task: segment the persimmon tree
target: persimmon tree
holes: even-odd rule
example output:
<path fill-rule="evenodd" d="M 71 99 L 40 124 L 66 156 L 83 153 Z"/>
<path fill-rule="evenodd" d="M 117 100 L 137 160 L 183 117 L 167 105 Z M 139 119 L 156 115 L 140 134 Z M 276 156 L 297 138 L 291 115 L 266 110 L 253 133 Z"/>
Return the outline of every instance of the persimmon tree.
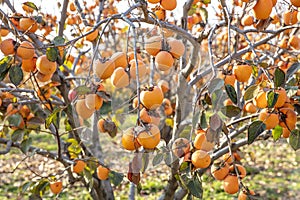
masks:
<path fill-rule="evenodd" d="M 141 191 L 141 173 L 147 173 L 147 166 L 162 164 L 169 167 L 168 182 L 160 199 L 181 199 L 186 196 L 202 198 L 202 174 L 209 173 L 218 181 L 222 181 L 224 190 L 229 195 L 239 193 L 239 199 L 256 198 L 255 192 L 245 186 L 243 178 L 248 175 L 239 155 L 240 148 L 260 140 L 274 142 L 285 137 L 294 150 L 299 149 L 300 136 L 297 118 L 299 111 L 299 51 L 300 47 L 298 1 L 250 0 L 219 1 L 201 0 L 187 0 L 181 3 L 174 0 L 141 0 L 137 1 L 107 0 L 93 2 L 76 0 L 57 2 L 57 13 L 46 13 L 43 6 L 28 1 L 14 5 L 8 0 L 4 0 L 0 9 L 1 23 L 0 99 L 1 107 L 1 154 L 9 154 L 13 148 L 21 149 L 26 159 L 37 154 L 54 160 L 64 166 L 64 170 L 56 174 L 49 172 L 49 176 L 40 176 L 32 170 L 38 179 L 24 183 L 22 190 L 34 197 L 41 197 L 49 191 L 58 197 L 63 189 L 77 182 L 82 182 L 93 199 L 115 199 L 114 188 L 127 178 L 131 183 L 130 199 L 134 199 L 134 190 Z M 133 158 L 126 164 L 127 173 L 120 172 L 110 167 L 110 163 L 104 160 L 102 134 L 107 134 L 112 138 L 117 138 L 122 150 L 132 152 Z M 34 133 L 43 133 L 51 135 L 57 146 L 55 153 L 35 146 Z M 134 126 L 126 126 L 128 116 L 134 116 Z M 120 13 L 120 5 L 127 5 L 126 9 Z"/>

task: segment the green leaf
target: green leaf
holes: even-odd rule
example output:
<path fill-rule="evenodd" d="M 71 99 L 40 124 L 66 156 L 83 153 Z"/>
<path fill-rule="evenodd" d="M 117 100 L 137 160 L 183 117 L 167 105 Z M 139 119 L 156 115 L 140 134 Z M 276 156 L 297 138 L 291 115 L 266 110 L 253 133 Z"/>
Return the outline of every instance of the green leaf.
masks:
<path fill-rule="evenodd" d="M 9 70 L 9 78 L 11 82 L 12 83 L 16 86 L 17 86 L 22 82 L 23 78 L 23 70 L 21 68 L 21 64 L 16 64 L 18 65 L 12 65 Z"/>
<path fill-rule="evenodd" d="M 57 60 L 59 53 L 59 52 L 57 48 L 58 47 L 48 47 L 46 51 L 46 55 L 49 61 L 55 62 Z"/>
<path fill-rule="evenodd" d="M 195 197 L 202 199 L 203 190 L 202 188 L 202 184 L 198 177 L 196 176 L 194 176 L 193 179 L 188 182 L 187 187 L 191 194 Z"/>
<path fill-rule="evenodd" d="M 285 84 L 285 75 L 284 71 L 279 68 L 277 68 L 275 69 L 274 78 L 274 86 L 277 87 L 283 87 Z"/>
<path fill-rule="evenodd" d="M 59 121 L 59 114 L 62 110 L 62 108 L 58 107 L 56 108 L 55 108 L 51 114 L 47 117 L 45 121 L 45 126 L 47 130 L 50 126 L 52 122 L 58 129 Z"/>
<path fill-rule="evenodd" d="M 297 129 L 295 129 L 291 131 L 289 138 L 289 143 L 292 148 L 296 151 L 300 148 L 300 131 Z"/>
<path fill-rule="evenodd" d="M 80 86 L 79 86 L 73 89 L 78 93 L 75 94 L 80 95 L 84 95 L 91 92 L 91 89 L 88 87 L 84 85 Z"/>
<path fill-rule="evenodd" d="M 6 76 L 9 71 L 9 69 L 11 65 L 10 63 L 11 63 L 12 58 L 11 56 L 7 56 L 3 58 L 0 61 L 0 81 L 2 81 Z"/>
<path fill-rule="evenodd" d="M 63 45 L 65 43 L 65 39 L 64 38 L 60 36 L 56 36 L 53 40 L 53 44 L 56 45 Z"/>
<path fill-rule="evenodd" d="M 205 4 L 210 4 L 211 2 L 211 0 L 203 0 L 201 1 Z"/>
<path fill-rule="evenodd" d="M 297 63 L 293 63 L 288 69 L 286 73 L 286 77 L 288 81 L 289 80 L 291 76 L 292 77 L 300 68 L 300 64 L 298 61 Z"/>
<path fill-rule="evenodd" d="M 34 182 L 28 181 L 30 182 L 26 182 L 22 185 L 21 189 L 21 193 L 25 193 L 28 189 L 33 183 Z"/>
<path fill-rule="evenodd" d="M 274 92 L 275 91 L 268 91 L 267 94 L 267 102 L 268 108 L 273 108 L 275 105 L 278 99 L 279 94 Z"/>
<path fill-rule="evenodd" d="M 185 172 L 189 171 L 189 162 L 182 162 L 179 168 L 179 172 L 182 172 L 180 173 Z"/>
<path fill-rule="evenodd" d="M 26 5 L 31 8 L 37 11 L 38 11 L 38 9 L 36 5 L 32 2 L 25 2 L 22 4 Z"/>
<path fill-rule="evenodd" d="M 20 147 L 21 147 L 21 151 L 25 154 L 27 153 L 32 143 L 32 138 L 30 137 L 25 139 L 21 142 Z"/>
<path fill-rule="evenodd" d="M 124 175 L 121 173 L 119 173 L 114 171 L 110 171 L 109 176 L 109 177 L 111 181 L 114 185 L 115 186 L 121 185 L 119 184 L 123 181 Z"/>
<path fill-rule="evenodd" d="M 226 86 L 225 84 L 225 89 L 228 96 L 234 104 L 237 104 L 237 94 L 233 86 L 229 84 L 227 84 Z"/>
<path fill-rule="evenodd" d="M 234 117 L 240 114 L 242 110 L 240 108 L 233 105 L 228 105 L 226 106 L 225 106 L 221 108 L 221 112 L 226 116 L 230 118 Z"/>
<path fill-rule="evenodd" d="M 207 124 L 206 115 L 204 111 L 201 113 L 200 121 L 200 125 L 202 129 L 207 128 Z"/>
<path fill-rule="evenodd" d="M 201 16 L 204 22 L 207 23 L 208 16 L 208 12 L 205 8 L 201 7 L 200 6 L 199 11 Z"/>
<path fill-rule="evenodd" d="M 213 79 L 210 83 L 208 87 L 209 94 L 212 94 L 213 92 L 222 88 L 224 84 L 224 80 L 220 78 L 215 78 L 217 79 Z"/>
<path fill-rule="evenodd" d="M 68 118 L 65 118 L 64 123 L 65 127 L 65 131 L 68 132 L 72 130 L 72 128 L 68 120 Z"/>
<path fill-rule="evenodd" d="M 281 137 L 283 129 L 281 126 L 277 125 L 272 131 L 272 135 L 275 142 L 276 141 Z"/>
<path fill-rule="evenodd" d="M 41 195 L 42 197 L 42 195 L 46 190 L 49 185 L 49 181 L 48 180 L 44 178 L 45 179 L 42 179 L 40 180 L 35 188 L 35 193 Z"/>
<path fill-rule="evenodd" d="M 12 115 L 7 118 L 9 125 L 10 126 L 18 127 L 21 123 L 22 121 L 22 116 L 19 114 L 14 114 Z"/>
<path fill-rule="evenodd" d="M 246 89 L 244 96 L 244 100 L 247 101 L 252 99 L 258 94 L 259 90 L 260 89 L 258 85 L 252 85 Z"/>
<path fill-rule="evenodd" d="M 209 105 L 212 105 L 212 101 L 211 98 L 207 92 L 206 91 L 204 98 L 205 103 Z"/>
<path fill-rule="evenodd" d="M 252 144 L 259 135 L 266 130 L 266 125 L 261 121 L 258 120 L 253 122 L 249 125 L 248 130 L 248 144 Z"/>
<path fill-rule="evenodd" d="M 24 129 L 18 129 L 14 131 L 13 132 L 11 136 L 11 140 L 14 142 L 21 141 L 23 139 L 24 131 L 25 133 Z"/>
<path fill-rule="evenodd" d="M 153 157 L 152 164 L 154 166 L 155 166 L 159 164 L 163 161 L 164 157 L 164 154 L 162 153 L 158 153 Z"/>
<path fill-rule="evenodd" d="M 212 106 L 215 111 L 218 110 L 219 110 L 219 108 L 223 106 L 223 102 L 224 102 L 226 96 L 222 89 L 221 89 L 214 91 L 211 96 L 212 102 Z"/>

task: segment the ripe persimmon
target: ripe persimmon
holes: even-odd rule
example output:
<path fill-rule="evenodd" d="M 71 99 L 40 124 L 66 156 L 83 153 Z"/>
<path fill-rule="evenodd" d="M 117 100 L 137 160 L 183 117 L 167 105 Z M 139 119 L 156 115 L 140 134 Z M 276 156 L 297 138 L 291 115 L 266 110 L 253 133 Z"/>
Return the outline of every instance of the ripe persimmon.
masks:
<path fill-rule="evenodd" d="M 253 25 L 254 21 L 254 18 L 250 15 L 245 15 L 241 20 L 241 24 L 244 26 L 249 26 Z"/>
<path fill-rule="evenodd" d="M 296 10 L 292 10 L 294 11 L 285 11 L 283 14 L 283 20 L 284 24 L 288 26 L 289 25 L 293 25 L 297 23 L 298 21 L 297 17 L 298 11 Z"/>
<path fill-rule="evenodd" d="M 276 108 L 281 107 L 285 104 L 287 97 L 286 90 L 284 88 L 280 88 L 276 90 L 274 90 L 276 91 L 274 92 L 278 94 L 278 98 L 274 106 Z"/>
<path fill-rule="evenodd" d="M 102 107 L 103 101 L 103 100 L 99 95 L 95 94 L 87 94 L 85 97 L 85 103 L 87 108 L 91 110 L 98 110 Z"/>
<path fill-rule="evenodd" d="M 105 61 L 99 59 L 95 61 L 93 66 L 94 72 L 100 79 L 105 79 L 110 78 L 113 73 L 115 68 L 115 64 L 112 59 L 105 60 Z"/>
<path fill-rule="evenodd" d="M 238 196 L 238 200 L 247 200 L 252 198 L 249 198 L 249 195 L 255 195 L 255 192 L 252 190 L 247 191 L 241 190 Z"/>
<path fill-rule="evenodd" d="M 127 54 L 127 58 L 129 63 L 130 61 L 135 59 L 134 56 L 135 55 L 134 51 L 129 51 Z M 139 54 L 141 53 L 136 53 L 137 59 L 137 60 L 141 60 L 142 62 L 143 59 L 141 55 Z"/>
<path fill-rule="evenodd" d="M 254 103 L 250 101 L 246 103 L 244 107 L 244 111 L 248 113 L 256 113 L 257 109 L 257 108 L 254 104 Z"/>
<path fill-rule="evenodd" d="M 22 8 L 25 12 L 29 13 L 31 13 L 35 10 L 34 9 L 24 3 L 22 4 Z"/>
<path fill-rule="evenodd" d="M 216 164 L 214 163 L 211 167 L 211 173 L 213 177 L 217 180 L 222 180 L 228 175 L 229 171 L 229 164 L 226 162 L 222 162 L 218 164 Z"/>
<path fill-rule="evenodd" d="M 284 128 L 287 128 L 291 131 L 295 129 L 297 120 L 297 115 L 294 110 L 293 110 L 289 108 L 281 108 L 279 113 L 280 119 L 279 125 Z"/>
<path fill-rule="evenodd" d="M 165 10 L 174 10 L 176 8 L 177 4 L 177 0 L 161 0 L 160 2 L 160 6 Z"/>
<path fill-rule="evenodd" d="M 128 73 L 127 73 L 123 67 L 117 67 L 114 71 L 112 75 L 111 74 L 111 79 L 110 79 L 113 86 L 117 88 L 123 88 L 129 85 L 130 81 Z"/>
<path fill-rule="evenodd" d="M 22 63 L 21 67 L 23 71 L 28 72 L 34 72 L 36 68 L 36 63 L 37 57 L 34 56 L 33 58 L 29 59 L 22 59 Z"/>
<path fill-rule="evenodd" d="M 264 109 L 262 110 L 261 110 L 258 118 L 266 125 L 266 128 L 267 130 L 272 129 L 277 125 L 279 124 L 279 121 L 278 114 L 274 113 L 270 113 L 269 114 L 268 109 Z"/>
<path fill-rule="evenodd" d="M 41 82 L 45 82 L 50 81 L 53 75 L 54 74 L 44 74 L 38 71 L 37 71 L 36 75 L 35 75 L 38 81 Z"/>
<path fill-rule="evenodd" d="M 239 186 L 238 177 L 235 175 L 229 175 L 231 174 L 227 175 L 223 181 L 223 187 L 225 192 L 229 194 L 234 194 L 238 192 L 239 190 Z"/>
<path fill-rule="evenodd" d="M 72 165 L 72 171 L 78 174 L 82 172 L 86 166 L 86 163 L 82 160 L 76 160 L 74 165 Z"/>
<path fill-rule="evenodd" d="M 160 131 L 157 125 L 153 124 L 148 124 L 148 125 L 144 127 L 140 127 L 140 130 L 137 130 L 138 134 L 137 139 L 138 143 L 146 149 L 153 149 L 159 144 L 161 136 Z"/>
<path fill-rule="evenodd" d="M 154 12 L 158 20 L 165 20 L 166 15 L 166 11 L 162 8 L 160 7 L 159 6 L 157 10 L 156 8 Z"/>
<path fill-rule="evenodd" d="M 164 97 L 162 90 L 157 86 L 153 86 L 153 87 L 146 89 L 148 90 L 143 90 L 140 94 L 140 98 L 141 102 L 147 109 L 152 110 L 153 110 L 157 108 L 162 104 Z"/>
<path fill-rule="evenodd" d="M 298 35 L 292 35 L 289 40 L 288 43 L 291 47 L 297 50 L 299 50 L 300 48 L 300 39 Z"/>
<path fill-rule="evenodd" d="M 123 52 L 115 52 L 111 57 L 111 61 L 112 59 L 115 65 L 115 68 L 121 67 L 125 69 L 127 68 L 128 63 L 126 54 Z"/>
<path fill-rule="evenodd" d="M 146 0 L 150 3 L 155 4 L 160 2 L 160 0 Z"/>
<path fill-rule="evenodd" d="M 241 82 L 247 82 L 249 79 L 252 73 L 252 67 L 249 65 L 235 65 L 233 68 L 233 73 L 238 81 Z"/>
<path fill-rule="evenodd" d="M 227 74 L 225 75 L 224 76 L 224 84 L 227 85 L 228 84 L 234 87 L 236 79 L 235 75 L 233 74 Z"/>
<path fill-rule="evenodd" d="M 165 93 L 169 91 L 170 85 L 169 87 L 169 82 L 168 82 L 165 80 L 159 80 L 157 84 L 157 86 L 161 88 L 162 92 Z"/>
<path fill-rule="evenodd" d="M 282 128 L 282 135 L 280 135 L 284 138 L 289 138 L 291 131 L 287 128 Z"/>
<path fill-rule="evenodd" d="M 0 28 L 0 36 L 3 37 L 7 36 L 9 34 L 9 30 L 8 29 Z"/>
<path fill-rule="evenodd" d="M 53 194 L 59 194 L 62 190 L 62 188 L 63 186 L 61 181 L 56 181 L 54 182 L 50 182 L 49 187 L 50 185 L 50 189 Z"/>
<path fill-rule="evenodd" d="M 31 59 L 33 58 L 35 54 L 35 50 L 33 45 L 29 42 L 28 41 L 25 41 L 21 42 L 17 49 L 16 54 L 23 59 Z"/>
<path fill-rule="evenodd" d="M 135 110 L 138 106 L 138 97 L 135 97 L 132 102 L 132 106 Z M 141 103 L 139 107 L 140 109 L 143 108 L 143 106 Z"/>
<path fill-rule="evenodd" d="M 253 8 L 253 13 L 255 18 L 258 19 L 267 19 L 270 15 L 272 11 L 273 5 L 273 1 L 271 0 L 257 0 L 257 1 L 254 7 Z"/>
<path fill-rule="evenodd" d="M 145 42 L 145 51 L 149 54 L 153 56 L 156 56 L 159 51 L 161 50 L 162 46 L 162 37 L 160 36 L 153 36 L 151 37 L 146 39 Z"/>
<path fill-rule="evenodd" d="M 27 31 L 32 33 L 36 32 L 38 28 L 38 24 L 37 23 L 34 19 L 25 17 L 24 17 L 20 19 L 19 22 L 19 26 L 20 30 L 25 32 Z"/>
<path fill-rule="evenodd" d="M 296 7 L 300 7 L 300 3 L 299 0 L 290 0 L 291 4 Z"/>
<path fill-rule="evenodd" d="M 101 165 L 100 164 L 97 168 L 97 176 L 100 180 L 104 180 L 108 179 L 110 170 L 107 168 Z"/>
<path fill-rule="evenodd" d="M 168 38 L 167 41 L 168 44 L 170 49 L 169 50 L 169 51 L 172 55 L 174 58 L 178 59 L 183 55 L 185 51 L 185 47 L 184 43 L 180 40 L 178 40 L 174 38 Z"/>
<path fill-rule="evenodd" d="M 155 64 L 157 68 L 158 69 L 162 71 L 166 71 L 170 69 L 173 65 L 174 64 L 174 60 L 172 54 L 166 51 L 160 51 L 155 57 Z"/>
<path fill-rule="evenodd" d="M 4 40 L 0 43 L 0 49 L 1 51 L 5 56 L 14 54 L 15 52 L 15 47 L 16 41 L 10 38 L 8 38 Z"/>
<path fill-rule="evenodd" d="M 140 80 L 144 78 L 145 77 L 147 73 L 147 69 L 145 63 L 141 60 L 138 59 L 138 64 L 139 78 Z M 129 62 L 130 68 L 129 73 L 130 71 L 130 78 L 134 79 L 135 81 L 137 77 L 136 70 L 136 61 L 134 59 Z"/>
<path fill-rule="evenodd" d="M 75 108 L 78 115 L 83 119 L 87 119 L 91 117 L 95 110 L 94 109 L 90 109 L 86 106 L 85 99 L 78 99 L 75 105 Z"/>
<path fill-rule="evenodd" d="M 244 178 L 246 175 L 246 171 L 245 167 L 239 164 L 234 164 L 236 165 L 231 165 L 229 168 L 229 173 L 232 174 L 236 174 L 236 172 L 235 167 L 236 167 L 239 174 L 240 179 L 241 178 Z"/>
<path fill-rule="evenodd" d="M 131 128 L 126 129 L 123 133 L 121 141 L 122 143 L 122 145 L 124 149 L 132 151 L 138 149 L 141 145 L 139 144 L 135 135 L 135 128 L 133 127 L 129 127 Z"/>
<path fill-rule="evenodd" d="M 190 151 L 190 141 L 188 139 L 184 138 L 178 138 L 173 142 L 172 146 L 172 150 L 175 155 L 180 158 L 181 157 L 182 157 Z"/>
<path fill-rule="evenodd" d="M 253 103 L 256 107 L 261 108 L 266 108 L 268 104 L 267 103 L 267 97 L 266 92 L 262 91 L 261 92 L 260 91 L 254 99 L 253 98 Z"/>
<path fill-rule="evenodd" d="M 200 150 L 209 151 L 213 149 L 214 147 L 214 143 L 211 142 L 207 140 L 206 135 L 206 133 L 199 133 L 199 135 L 198 133 L 194 139 L 193 144 L 196 149 Z"/>
<path fill-rule="evenodd" d="M 85 34 L 91 31 L 91 33 L 87 34 L 84 38 L 88 41 L 93 41 L 98 37 L 99 31 L 98 29 L 93 30 L 92 32 L 93 27 L 86 27 L 84 30 L 84 34 Z"/>
<path fill-rule="evenodd" d="M 209 166 L 211 162 L 211 158 L 208 152 L 203 150 L 196 150 L 196 151 L 192 153 L 191 161 L 195 168 L 205 168 L 209 167 Z"/>
<path fill-rule="evenodd" d="M 40 72 L 45 75 L 53 74 L 56 70 L 57 66 L 56 67 L 56 62 L 53 62 L 49 60 L 48 59 L 46 55 L 42 55 L 38 57 L 36 61 L 36 67 L 38 70 Z"/>

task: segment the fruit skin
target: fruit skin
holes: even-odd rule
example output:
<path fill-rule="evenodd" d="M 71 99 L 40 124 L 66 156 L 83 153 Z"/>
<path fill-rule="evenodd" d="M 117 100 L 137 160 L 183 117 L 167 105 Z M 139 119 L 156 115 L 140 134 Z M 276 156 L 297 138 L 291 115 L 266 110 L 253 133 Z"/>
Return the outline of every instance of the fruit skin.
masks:
<path fill-rule="evenodd" d="M 297 17 L 298 11 L 296 10 L 292 11 L 287 11 L 283 13 L 283 20 L 285 25 L 293 25 L 297 23 L 298 21 Z"/>
<path fill-rule="evenodd" d="M 87 94 L 85 98 L 85 103 L 87 108 L 91 110 L 98 110 L 102 107 L 103 101 L 103 99 L 99 96 L 96 94 Z"/>
<path fill-rule="evenodd" d="M 37 58 L 35 57 L 34 57 L 30 59 L 22 59 L 22 63 L 21 67 L 23 71 L 28 72 L 34 72 L 36 68 L 36 62 Z"/>
<path fill-rule="evenodd" d="M 182 157 L 190 151 L 190 141 L 188 139 L 184 138 L 178 138 L 173 142 L 172 146 L 172 150 L 175 155 L 180 158 L 181 157 Z"/>
<path fill-rule="evenodd" d="M 104 180 L 108 179 L 110 170 L 107 168 L 101 165 L 100 164 L 97 168 L 97 176 L 100 180 Z"/>
<path fill-rule="evenodd" d="M 244 191 L 241 190 L 238 196 L 238 200 L 247 200 L 251 198 L 248 196 L 250 194 L 251 195 L 255 195 L 254 191 L 252 190 L 249 191 L 249 194 L 246 193 L 248 192 Z"/>
<path fill-rule="evenodd" d="M 201 134 L 197 134 L 194 140 L 194 144 L 193 142 L 195 148 L 199 150 L 209 151 L 213 149 L 214 148 L 214 144 L 208 141 L 206 137 L 206 134 L 204 133 L 199 133 Z"/>
<path fill-rule="evenodd" d="M 19 21 L 19 27 L 21 31 L 27 31 L 33 33 L 38 29 L 38 25 L 36 21 L 34 19 L 30 18 L 21 18 Z"/>
<path fill-rule="evenodd" d="M 239 172 L 239 174 L 240 178 L 244 178 L 246 175 L 246 170 L 244 166 L 243 168 L 243 166 L 239 164 L 235 164 L 235 166 L 234 168 L 234 165 L 231 165 L 229 168 L 229 172 L 232 174 L 236 174 L 235 168 L 236 167 Z"/>
<path fill-rule="evenodd" d="M 229 172 L 229 164 L 226 162 L 220 165 L 216 165 L 214 163 L 211 167 L 211 173 L 213 177 L 217 180 L 221 180 L 225 179 L 226 175 L 227 176 Z"/>
<path fill-rule="evenodd" d="M 109 59 L 105 61 L 104 62 L 98 59 L 98 60 L 95 61 L 93 67 L 94 71 L 99 78 L 101 79 L 105 79 L 109 78 L 113 74 L 115 67 L 115 62 L 114 64 L 113 60 Z"/>
<path fill-rule="evenodd" d="M 170 88 L 169 83 L 165 80 L 159 80 L 158 84 L 157 82 L 158 87 L 160 87 L 163 93 L 164 93 L 168 92 Z"/>
<path fill-rule="evenodd" d="M 88 41 L 94 41 L 97 37 L 99 33 L 99 31 L 100 30 L 96 29 L 90 33 L 89 34 L 85 36 L 85 39 Z M 86 27 L 84 31 L 84 33 L 86 33 L 92 30 L 92 27 Z"/>
<path fill-rule="evenodd" d="M 54 182 L 50 182 L 50 188 L 51 192 L 55 194 L 59 194 L 62 190 L 62 186 L 63 186 L 61 181 L 58 181 Z"/>
<path fill-rule="evenodd" d="M 149 124 L 146 128 L 148 130 L 143 130 L 145 129 L 141 127 L 142 131 L 138 131 L 138 134 L 137 139 L 138 143 L 146 149 L 153 149 L 159 144 L 161 136 L 160 132 L 159 127 L 153 124 Z"/>
<path fill-rule="evenodd" d="M 160 51 L 155 57 L 155 64 L 157 68 L 158 69 L 162 71 L 166 71 L 170 69 L 173 65 L 174 64 L 174 60 L 171 53 L 170 53 L 166 51 Z"/>
<path fill-rule="evenodd" d="M 293 6 L 300 7 L 300 1 L 298 0 L 290 0 L 290 1 Z"/>
<path fill-rule="evenodd" d="M 15 47 L 16 41 L 10 38 L 3 40 L 0 44 L 0 49 L 1 51 L 5 56 L 14 54 L 15 52 Z"/>
<path fill-rule="evenodd" d="M 147 69 L 145 64 L 142 60 L 138 59 L 138 64 L 139 76 L 139 80 L 143 79 L 146 75 L 147 73 Z M 135 81 L 137 77 L 136 74 L 136 63 L 135 59 L 133 59 L 129 62 L 130 68 L 130 78 L 134 79 Z"/>
<path fill-rule="evenodd" d="M 161 1 L 159 0 L 147 0 L 148 2 L 153 4 L 158 3 Z"/>
<path fill-rule="evenodd" d="M 115 65 L 115 68 L 121 67 L 125 69 L 127 68 L 128 63 L 126 54 L 123 52 L 115 52 L 111 57 L 111 61 L 112 59 Z"/>
<path fill-rule="evenodd" d="M 129 127 L 131 128 L 126 129 L 123 133 L 121 141 L 123 148 L 127 150 L 132 151 L 137 149 L 141 146 L 137 141 L 137 140 L 134 135 L 134 127 Z"/>
<path fill-rule="evenodd" d="M 43 56 L 39 56 L 36 61 L 36 66 L 39 72 L 40 72 L 45 75 L 49 75 L 54 73 L 56 70 L 56 62 L 49 61 L 46 55 L 41 55 Z"/>
<path fill-rule="evenodd" d="M 287 95 L 285 89 L 280 88 L 280 89 L 274 91 L 279 94 L 278 97 L 277 101 L 274 106 L 276 108 L 281 107 L 285 104 L 287 97 Z"/>
<path fill-rule="evenodd" d="M 92 110 L 87 107 L 85 101 L 85 99 L 81 99 L 77 100 L 75 107 L 77 114 L 83 119 L 87 119 L 91 117 L 94 112 L 94 109 L 92 109 Z"/>
<path fill-rule="evenodd" d="M 235 75 L 231 74 L 231 75 L 228 74 L 224 76 L 224 83 L 225 85 L 228 84 L 234 87 L 235 83 L 236 80 Z"/>
<path fill-rule="evenodd" d="M 253 99 L 253 103 L 256 107 L 261 108 L 266 108 L 267 106 L 267 97 L 266 92 L 262 91 L 260 92 L 259 92 L 257 96 Z"/>
<path fill-rule="evenodd" d="M 157 108 L 162 104 L 164 97 L 163 93 L 159 87 L 157 86 L 155 86 L 151 89 L 142 91 L 140 94 L 140 98 L 141 102 L 147 109 L 152 110 L 156 109 Z"/>
<path fill-rule="evenodd" d="M 252 73 L 252 67 L 249 65 L 235 65 L 233 68 L 233 73 L 238 81 L 241 82 L 247 82 L 249 79 Z"/>
<path fill-rule="evenodd" d="M 292 109 L 288 108 L 281 108 L 280 111 L 280 120 L 279 125 L 284 128 L 288 128 L 291 131 L 295 129 L 297 120 L 297 114 Z"/>
<path fill-rule="evenodd" d="M 78 174 L 82 172 L 86 166 L 86 163 L 82 160 L 76 160 L 75 163 L 72 168 L 72 171 Z"/>
<path fill-rule="evenodd" d="M 177 0 L 161 0 L 160 3 L 160 5 L 163 9 L 168 10 L 174 10 L 176 8 L 177 4 Z"/>
<path fill-rule="evenodd" d="M 119 67 L 117 68 L 116 68 L 111 76 L 111 82 L 114 87 L 119 88 L 123 88 L 129 85 L 130 81 L 129 76 L 123 67 Z"/>
<path fill-rule="evenodd" d="M 184 43 L 180 40 L 178 40 L 174 38 L 168 38 L 167 42 L 170 48 L 169 52 L 171 53 L 174 58 L 178 59 L 184 54 L 185 50 L 185 48 Z"/>
<path fill-rule="evenodd" d="M 294 35 L 292 36 L 291 36 L 288 42 L 289 45 L 293 48 L 297 50 L 299 50 L 300 48 L 300 40 L 299 36 L 295 35 Z"/>
<path fill-rule="evenodd" d="M 255 18 L 258 19 L 267 19 L 270 15 L 272 11 L 273 5 L 273 4 L 272 0 L 257 0 L 257 2 L 253 8 L 253 13 Z"/>
<path fill-rule="evenodd" d="M 160 36 L 154 36 L 152 37 L 151 37 L 147 39 L 146 38 L 145 44 L 145 48 L 146 52 L 153 56 L 156 56 L 161 49 L 162 47 L 162 37 Z"/>
<path fill-rule="evenodd" d="M 241 24 L 244 26 L 249 26 L 253 25 L 254 21 L 253 17 L 249 15 L 245 16 L 244 16 L 241 21 Z"/>
<path fill-rule="evenodd" d="M 17 55 L 23 59 L 31 59 L 33 58 L 35 53 L 34 48 L 34 47 L 31 43 L 27 41 L 25 41 L 21 42 L 21 43 L 17 49 L 17 52 L 16 50 Z"/>
<path fill-rule="evenodd" d="M 211 162 L 211 158 L 209 154 L 208 153 L 208 152 L 201 150 L 197 150 L 193 153 L 192 154 L 192 158 L 191 156 L 192 164 L 193 164 L 195 168 L 205 168 L 209 167 L 209 166 Z"/>
<path fill-rule="evenodd" d="M 256 113 L 257 109 L 255 105 L 251 102 L 247 102 L 244 107 L 244 111 L 252 114 L 255 113 Z"/>
<path fill-rule="evenodd" d="M 262 109 L 260 113 L 258 118 L 264 123 L 266 124 L 266 128 L 267 130 L 272 129 L 277 125 L 279 124 L 279 119 L 277 114 L 273 113 L 269 113 L 267 109 Z"/>
<path fill-rule="evenodd" d="M 229 194 L 234 194 L 238 192 L 239 190 L 239 185 L 237 176 L 233 175 L 228 175 L 228 177 L 227 175 L 223 181 L 223 187 L 225 192 Z"/>

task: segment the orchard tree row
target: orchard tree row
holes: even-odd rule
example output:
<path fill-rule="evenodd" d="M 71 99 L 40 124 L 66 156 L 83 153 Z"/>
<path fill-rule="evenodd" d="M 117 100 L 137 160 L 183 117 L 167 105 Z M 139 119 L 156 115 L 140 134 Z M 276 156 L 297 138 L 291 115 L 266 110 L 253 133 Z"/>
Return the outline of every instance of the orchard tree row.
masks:
<path fill-rule="evenodd" d="M 8 154 L 15 148 L 20 149 L 24 155 L 24 160 L 37 154 L 54 160 L 64 166 L 64 170 L 56 175 L 49 171 L 49 176 L 41 176 L 33 172 L 37 178 L 23 183 L 20 195 L 28 194 L 33 198 L 51 194 L 58 197 L 64 190 L 77 182 L 82 182 L 93 199 L 115 199 L 115 188 L 127 179 L 131 184 L 130 199 L 134 199 L 134 190 L 141 191 L 143 187 L 141 183 L 142 174 L 147 174 L 147 165 L 166 165 L 169 169 L 168 180 L 160 199 L 202 198 L 203 174 L 210 174 L 218 181 L 222 181 L 222 189 L 229 195 L 238 194 L 238 199 L 257 198 L 259 194 L 252 190 L 243 179 L 247 174 L 240 152 L 240 148 L 261 140 L 276 142 L 285 138 L 294 150 L 300 149 L 300 137 L 298 120 L 300 91 L 299 61 L 300 39 L 299 35 L 300 13 L 298 14 L 299 0 L 235 0 L 231 1 L 187 0 L 180 2 L 173 0 L 138 0 L 134 1 L 106 0 L 92 2 L 76 0 L 57 2 L 56 13 L 47 13 L 46 3 L 39 6 L 32 2 L 17 2 L 15 6 L 8 0 L 4 0 L 0 10 L 1 22 L 0 99 L 1 111 L 0 154 Z M 102 134 L 108 134 L 124 151 L 132 153 L 132 158 L 126 165 L 126 173 L 115 170 L 104 154 Z M 50 134 L 56 145 L 56 151 L 50 151 L 36 146 L 36 134 Z M 134 118 L 134 125 L 127 126 L 128 122 Z M 116 157 L 109 160 L 121 159 Z"/>

